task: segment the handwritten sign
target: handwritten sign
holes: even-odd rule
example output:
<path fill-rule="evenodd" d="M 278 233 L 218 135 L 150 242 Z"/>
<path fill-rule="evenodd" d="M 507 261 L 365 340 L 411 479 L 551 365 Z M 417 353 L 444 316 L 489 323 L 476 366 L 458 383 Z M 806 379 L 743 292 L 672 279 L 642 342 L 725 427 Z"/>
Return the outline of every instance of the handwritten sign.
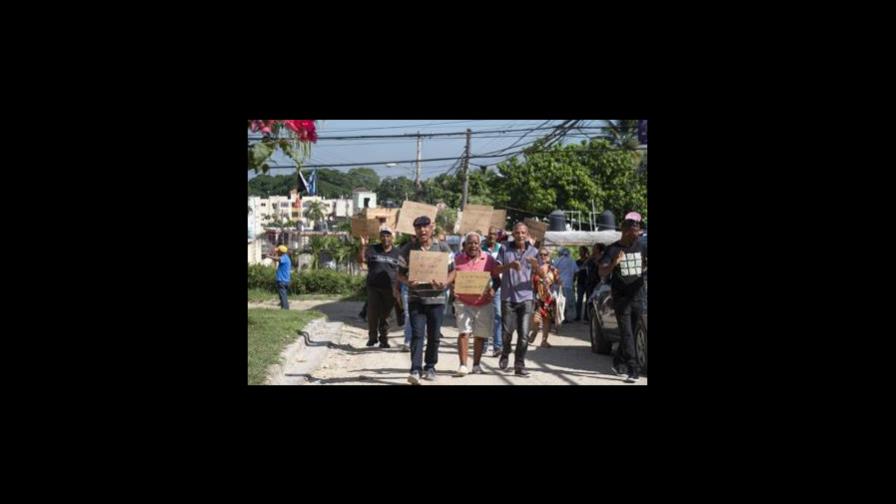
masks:
<path fill-rule="evenodd" d="M 413 221 L 417 218 L 424 215 L 430 218 L 431 223 L 435 223 L 436 215 L 438 210 L 436 206 L 405 200 L 399 213 L 398 222 L 395 231 L 410 234 L 414 234 Z"/>
<path fill-rule="evenodd" d="M 351 232 L 352 236 L 359 237 L 366 235 L 373 238 L 378 232 L 380 222 L 375 219 L 366 219 L 363 215 L 359 215 L 351 218 Z M 371 228 L 374 231 L 371 233 Z"/>
<path fill-rule="evenodd" d="M 476 205 L 468 204 L 464 209 L 461 219 L 460 225 L 458 230 L 460 234 L 465 234 L 471 231 L 475 231 L 483 235 L 487 234 L 491 221 L 493 210 L 491 206 Z"/>
<path fill-rule="evenodd" d="M 445 252 L 432 252 L 416 250 L 411 250 L 409 260 L 409 281 L 415 281 L 423 283 L 430 283 L 434 280 L 443 283 L 447 282 L 449 258 L 449 253 Z"/>
<path fill-rule="evenodd" d="M 491 272 L 458 271 L 455 278 L 454 289 L 455 294 L 462 294 L 479 295 L 483 293 L 491 282 Z"/>
<path fill-rule="evenodd" d="M 532 219 L 527 218 L 523 221 L 527 226 L 529 231 L 529 235 L 534 239 L 538 241 L 544 242 L 545 233 L 547 230 L 547 223 L 541 222 L 536 221 Z"/>
<path fill-rule="evenodd" d="M 499 229 L 505 229 L 506 223 L 506 209 L 494 209 L 491 217 L 490 226 L 495 227 Z"/>
<path fill-rule="evenodd" d="M 366 208 L 364 211 L 364 215 L 368 218 L 374 218 L 379 220 L 381 226 L 384 224 L 394 230 L 397 226 L 399 209 L 395 208 Z"/>

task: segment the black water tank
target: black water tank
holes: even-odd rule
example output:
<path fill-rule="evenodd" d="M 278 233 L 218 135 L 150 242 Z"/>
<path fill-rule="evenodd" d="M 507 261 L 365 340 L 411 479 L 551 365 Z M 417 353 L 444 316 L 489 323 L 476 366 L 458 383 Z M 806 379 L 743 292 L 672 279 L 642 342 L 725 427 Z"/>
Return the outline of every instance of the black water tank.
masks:
<path fill-rule="evenodd" d="M 606 210 L 600 214 L 598 218 L 598 231 L 607 230 L 616 230 L 615 217 L 613 213 L 609 210 Z"/>
<path fill-rule="evenodd" d="M 566 220 L 565 215 L 562 210 L 554 210 L 549 216 L 549 224 L 548 231 L 566 231 Z"/>

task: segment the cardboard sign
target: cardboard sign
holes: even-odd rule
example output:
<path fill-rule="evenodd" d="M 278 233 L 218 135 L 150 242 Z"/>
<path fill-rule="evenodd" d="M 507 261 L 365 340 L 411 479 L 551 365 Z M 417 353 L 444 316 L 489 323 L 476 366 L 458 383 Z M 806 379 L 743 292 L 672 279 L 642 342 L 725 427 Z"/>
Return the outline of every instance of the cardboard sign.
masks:
<path fill-rule="evenodd" d="M 505 229 L 506 223 L 506 209 L 494 209 L 491 217 L 490 226 L 495 227 L 499 229 Z"/>
<path fill-rule="evenodd" d="M 366 208 L 364 211 L 364 215 L 368 218 L 373 218 L 378 219 L 380 225 L 384 224 L 391 228 L 394 232 L 398 222 L 399 209 L 395 208 Z"/>
<path fill-rule="evenodd" d="M 415 233 L 413 225 L 414 220 L 419 217 L 424 215 L 430 218 L 431 221 L 434 225 L 438 209 L 436 206 L 405 200 L 398 215 L 398 221 L 395 228 L 396 232 L 411 234 Z"/>
<path fill-rule="evenodd" d="M 547 230 L 547 223 L 539 222 L 529 218 L 526 218 L 524 221 L 528 228 L 530 236 L 537 241 L 544 242 L 545 233 Z"/>
<path fill-rule="evenodd" d="M 409 260 L 409 281 L 415 281 L 423 283 L 430 283 L 435 280 L 441 283 L 447 283 L 449 258 L 450 254 L 446 252 L 432 252 L 416 250 L 411 250 Z"/>
<path fill-rule="evenodd" d="M 376 239 L 378 237 L 379 229 L 381 225 L 377 219 L 367 219 L 362 215 L 358 216 L 352 217 L 351 222 L 351 235 L 355 237 L 360 237 L 365 235 L 372 239 Z"/>
<path fill-rule="evenodd" d="M 493 210 L 491 206 L 476 205 L 468 204 L 464 209 L 461 219 L 458 231 L 462 235 L 472 231 L 475 231 L 482 235 L 486 235 L 490 226 Z"/>
<path fill-rule="evenodd" d="M 455 294 L 460 294 L 481 295 L 486 289 L 491 282 L 491 272 L 458 271 L 455 278 L 454 289 Z"/>

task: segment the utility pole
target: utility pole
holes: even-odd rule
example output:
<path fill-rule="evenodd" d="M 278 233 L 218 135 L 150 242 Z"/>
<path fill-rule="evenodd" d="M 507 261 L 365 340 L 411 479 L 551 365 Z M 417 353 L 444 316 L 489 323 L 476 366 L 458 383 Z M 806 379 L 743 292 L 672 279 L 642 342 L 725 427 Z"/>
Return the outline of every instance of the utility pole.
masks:
<path fill-rule="evenodd" d="M 461 209 L 462 211 L 464 209 L 467 203 L 468 195 L 468 171 L 470 155 L 471 129 L 467 127 L 466 132 L 466 143 L 464 160 L 463 167 L 463 195 Z"/>
<path fill-rule="evenodd" d="M 416 175 L 415 184 L 417 192 L 419 193 L 421 186 L 420 177 L 421 159 L 421 154 L 422 138 L 419 131 L 417 133 L 417 148 Z"/>

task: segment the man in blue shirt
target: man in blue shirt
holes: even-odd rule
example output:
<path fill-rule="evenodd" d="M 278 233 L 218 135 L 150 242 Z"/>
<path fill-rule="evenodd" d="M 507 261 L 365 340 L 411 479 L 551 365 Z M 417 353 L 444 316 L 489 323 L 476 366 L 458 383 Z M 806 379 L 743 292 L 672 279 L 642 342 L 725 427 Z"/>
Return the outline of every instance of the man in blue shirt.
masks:
<path fill-rule="evenodd" d="M 289 304 L 287 295 L 290 281 L 291 265 L 291 261 L 287 253 L 287 246 L 281 245 L 276 249 L 279 256 L 276 277 L 277 287 L 280 299 L 280 303 L 281 309 L 289 310 Z"/>

